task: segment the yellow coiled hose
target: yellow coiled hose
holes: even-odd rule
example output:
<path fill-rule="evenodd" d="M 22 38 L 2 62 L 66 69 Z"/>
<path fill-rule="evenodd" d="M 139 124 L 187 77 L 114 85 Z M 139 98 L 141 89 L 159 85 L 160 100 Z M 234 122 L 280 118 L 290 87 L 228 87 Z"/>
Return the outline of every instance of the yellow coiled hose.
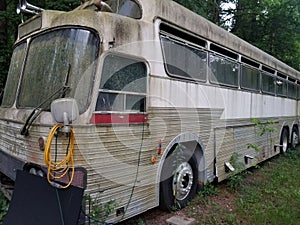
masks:
<path fill-rule="evenodd" d="M 74 143 L 74 136 L 73 129 L 71 129 L 69 134 L 70 136 L 70 140 L 69 149 L 65 157 L 65 158 L 60 161 L 56 162 L 52 160 L 51 155 L 51 146 L 52 140 L 56 132 L 59 128 L 64 126 L 64 124 L 56 124 L 51 130 L 48 136 L 44 152 L 44 161 L 48 169 L 47 172 L 47 177 L 48 181 L 51 185 L 56 186 L 51 180 L 52 179 L 60 179 L 64 177 L 68 172 L 71 166 L 72 171 L 71 176 L 68 183 L 64 186 L 60 186 L 60 188 L 68 188 L 71 184 L 73 180 L 74 176 L 74 159 L 73 155 Z"/>

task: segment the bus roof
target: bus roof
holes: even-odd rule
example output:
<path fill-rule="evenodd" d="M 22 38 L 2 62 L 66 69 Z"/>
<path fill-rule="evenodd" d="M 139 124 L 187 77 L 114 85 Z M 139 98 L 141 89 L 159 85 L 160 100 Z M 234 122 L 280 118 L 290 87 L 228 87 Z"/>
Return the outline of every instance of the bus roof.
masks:
<path fill-rule="evenodd" d="M 143 19 L 150 22 L 158 18 L 159 18 L 174 25 L 193 33 L 205 39 L 225 47 L 244 56 L 248 57 L 263 64 L 283 73 L 298 79 L 300 79 L 300 73 L 298 71 L 272 56 L 263 51 L 213 23 L 201 16 L 191 11 L 171 0 L 139 0 L 143 10 Z"/>
<path fill-rule="evenodd" d="M 219 45 L 243 56 L 251 59 L 281 73 L 292 77 L 296 79 L 300 80 L 300 72 L 272 56 L 263 51 L 213 23 L 201 16 L 191 11 L 177 3 L 171 0 L 129 0 L 132 1 L 136 1 L 142 11 L 141 19 L 135 19 L 127 17 L 123 17 L 123 20 L 134 21 L 139 21 L 153 24 L 156 20 L 161 20 L 166 23 L 213 43 Z M 64 12 L 49 10 L 44 10 L 38 15 L 21 24 L 19 27 L 19 39 L 31 32 L 37 30 L 42 27 L 46 28 L 50 26 L 50 24 L 59 26 L 63 25 L 64 21 L 70 21 L 79 25 L 92 25 L 95 27 L 104 26 L 100 23 L 94 23 L 97 19 L 95 10 L 81 10 L 86 8 L 82 5 L 70 12 Z M 102 17 L 98 14 L 99 20 L 107 17 L 110 13 L 105 12 Z M 91 4 L 96 0 L 91 0 Z M 87 18 L 84 20 L 81 18 Z"/>

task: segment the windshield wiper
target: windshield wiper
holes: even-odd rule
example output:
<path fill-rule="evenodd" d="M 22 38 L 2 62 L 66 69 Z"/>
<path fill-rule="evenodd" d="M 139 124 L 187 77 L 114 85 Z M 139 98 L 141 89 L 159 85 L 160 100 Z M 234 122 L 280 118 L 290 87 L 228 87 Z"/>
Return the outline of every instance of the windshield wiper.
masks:
<path fill-rule="evenodd" d="M 62 87 L 56 91 L 50 96 L 43 101 L 43 102 L 33 109 L 33 110 L 27 118 L 25 123 L 21 129 L 19 134 L 27 136 L 29 135 L 29 129 L 35 119 L 40 115 L 44 108 L 41 108 L 43 105 L 51 99 L 57 94 L 62 91 L 64 93 L 71 87 L 65 86 L 64 86 Z"/>
<path fill-rule="evenodd" d="M 41 113 L 45 107 L 41 107 L 59 93 L 62 92 L 61 98 L 65 97 L 66 91 L 70 89 L 70 87 L 68 86 L 70 70 L 71 70 L 71 66 L 69 63 L 68 70 L 68 71 L 66 75 L 64 85 L 47 98 L 36 107 L 33 110 L 27 118 L 26 121 L 20 131 L 20 134 L 23 135 L 28 136 L 29 134 L 29 129 L 31 126 L 33 122 Z M 46 105 L 49 106 L 49 103 Z"/>

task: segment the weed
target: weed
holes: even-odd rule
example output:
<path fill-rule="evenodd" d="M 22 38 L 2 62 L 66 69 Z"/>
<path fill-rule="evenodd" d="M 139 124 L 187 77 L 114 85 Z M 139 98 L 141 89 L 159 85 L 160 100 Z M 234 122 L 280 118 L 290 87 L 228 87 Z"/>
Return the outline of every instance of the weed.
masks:
<path fill-rule="evenodd" d="M 89 195 L 86 195 L 85 198 L 86 201 L 88 201 L 90 210 L 89 211 L 88 215 L 87 215 L 91 220 L 101 224 L 105 224 L 106 221 L 109 216 L 117 206 L 117 204 L 115 200 L 111 200 L 105 203 L 100 203 L 100 199 L 99 198 L 91 199 L 93 198 Z"/>
<path fill-rule="evenodd" d="M 4 217 L 8 209 L 8 201 L 4 196 L 1 191 L 0 193 L 0 224 L 2 224 L 3 217 Z"/>
<path fill-rule="evenodd" d="M 139 217 L 138 222 L 137 224 L 140 225 L 146 225 L 144 221 L 140 218 Z"/>
<path fill-rule="evenodd" d="M 259 131 L 259 136 L 263 136 L 266 133 L 270 134 L 274 132 L 275 131 L 274 126 L 275 122 L 273 120 L 269 120 L 264 123 L 262 123 L 259 119 L 253 118 L 252 117 L 251 122 L 253 122 L 255 124 Z"/>
<path fill-rule="evenodd" d="M 228 214 L 228 216 L 227 214 L 225 218 L 226 224 L 231 225 L 232 224 L 233 225 L 238 223 L 236 223 L 237 219 L 236 216 L 232 214 Z"/>
<path fill-rule="evenodd" d="M 198 194 L 200 197 L 212 196 L 214 196 L 218 195 L 219 191 L 212 183 L 208 182 L 204 185 L 202 192 L 201 190 Z"/>
<path fill-rule="evenodd" d="M 248 143 L 247 145 L 247 149 L 253 149 L 258 153 L 261 151 L 258 145 L 256 144 Z"/>
<path fill-rule="evenodd" d="M 244 174 L 248 172 L 245 171 L 245 167 L 244 163 L 239 160 L 240 156 L 241 155 L 235 152 L 231 157 L 230 161 L 231 165 L 235 168 L 235 171 L 232 171 L 228 179 L 227 183 L 227 187 L 231 190 L 236 190 L 241 184 L 242 183 Z"/>

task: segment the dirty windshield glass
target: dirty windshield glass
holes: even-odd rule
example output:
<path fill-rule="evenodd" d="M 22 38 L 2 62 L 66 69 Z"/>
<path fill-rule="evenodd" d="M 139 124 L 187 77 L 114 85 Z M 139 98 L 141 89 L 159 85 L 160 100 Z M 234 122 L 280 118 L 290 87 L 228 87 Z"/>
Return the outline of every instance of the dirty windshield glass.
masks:
<path fill-rule="evenodd" d="M 35 107 L 65 85 L 70 87 L 66 93 L 59 93 L 53 98 L 68 97 L 76 98 L 80 113 L 85 111 L 91 91 L 91 86 L 95 69 L 95 60 L 97 56 L 99 41 L 95 34 L 90 31 L 81 29 L 60 29 L 35 37 L 30 43 L 22 82 L 18 102 L 18 107 L 24 108 L 29 107 Z M 50 99 L 49 103 L 54 100 Z"/>
<path fill-rule="evenodd" d="M 13 105 L 15 98 L 18 84 L 21 73 L 22 66 L 24 61 L 26 47 L 25 43 L 19 45 L 14 49 L 12 57 L 7 80 L 2 103 L 2 106 L 8 107 Z"/>

